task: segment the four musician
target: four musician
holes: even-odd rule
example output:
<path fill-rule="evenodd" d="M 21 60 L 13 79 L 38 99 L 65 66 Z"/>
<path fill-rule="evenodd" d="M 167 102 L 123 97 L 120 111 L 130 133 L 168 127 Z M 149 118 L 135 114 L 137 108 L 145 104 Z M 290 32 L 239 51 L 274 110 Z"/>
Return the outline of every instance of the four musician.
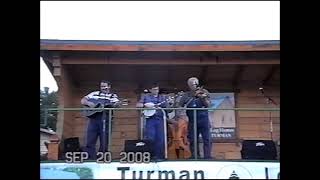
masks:
<path fill-rule="evenodd" d="M 159 160 L 160 159 L 165 159 L 165 131 L 164 131 L 166 123 L 165 119 L 167 116 L 166 112 L 160 108 L 167 108 L 170 106 L 165 96 L 159 94 L 159 84 L 155 83 L 149 86 L 149 93 L 142 96 L 136 105 L 139 108 L 158 108 L 153 115 L 146 116 L 146 122 L 144 134 L 144 138 L 147 139 L 152 140 L 153 148 L 153 159 Z M 107 114 L 104 116 L 102 112 L 96 113 L 88 119 L 90 119 L 87 131 L 87 137 L 86 150 L 88 153 L 90 159 L 96 159 L 96 153 L 95 146 L 98 136 L 100 139 L 100 146 L 99 151 L 102 151 L 103 133 L 103 116 L 106 117 L 105 136 L 105 144 L 108 145 L 108 128 L 109 116 L 108 111 L 103 111 Z M 188 79 L 188 84 L 190 91 L 183 94 L 177 107 L 198 108 L 209 107 L 210 105 L 209 92 L 199 86 L 199 80 L 194 77 Z M 111 84 L 107 81 L 100 81 L 100 91 L 96 91 L 92 92 L 81 99 L 81 104 L 91 107 L 97 107 L 95 102 L 91 100 L 98 100 L 104 104 L 109 104 L 103 107 L 119 107 L 119 101 L 118 97 L 115 93 L 111 93 Z M 202 135 L 204 147 L 204 159 L 211 159 L 211 149 L 210 126 L 208 114 L 208 110 L 197 110 L 196 117 L 197 115 L 197 136 Z M 188 137 L 190 144 L 190 148 L 192 152 L 192 158 L 194 158 L 194 115 L 193 110 L 187 110 L 186 113 L 189 119 L 188 132 Z M 199 154 L 199 149 L 197 151 Z"/>

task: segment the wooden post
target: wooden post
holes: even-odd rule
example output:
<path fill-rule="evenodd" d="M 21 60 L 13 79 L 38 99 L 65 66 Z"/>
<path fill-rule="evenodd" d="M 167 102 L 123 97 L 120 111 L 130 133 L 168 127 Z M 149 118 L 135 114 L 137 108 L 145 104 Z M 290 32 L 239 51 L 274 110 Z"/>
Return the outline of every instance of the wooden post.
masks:
<path fill-rule="evenodd" d="M 59 139 L 57 135 L 54 135 L 50 136 L 50 143 L 48 145 L 48 160 L 58 160 L 59 150 L 60 139 Z"/>

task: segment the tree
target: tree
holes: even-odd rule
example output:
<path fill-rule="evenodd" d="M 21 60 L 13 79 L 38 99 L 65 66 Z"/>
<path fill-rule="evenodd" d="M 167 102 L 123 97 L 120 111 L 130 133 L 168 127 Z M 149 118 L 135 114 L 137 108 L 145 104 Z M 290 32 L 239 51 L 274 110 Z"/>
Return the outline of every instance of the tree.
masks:
<path fill-rule="evenodd" d="M 47 124 L 44 124 L 45 120 L 45 109 L 50 108 L 56 108 L 58 107 L 58 103 L 57 92 L 53 91 L 54 92 L 49 93 L 49 88 L 45 86 L 43 92 L 40 88 L 40 124 L 42 124 L 42 127 L 45 128 L 50 128 L 56 131 L 57 113 L 57 111 L 48 111 L 47 116 Z"/>

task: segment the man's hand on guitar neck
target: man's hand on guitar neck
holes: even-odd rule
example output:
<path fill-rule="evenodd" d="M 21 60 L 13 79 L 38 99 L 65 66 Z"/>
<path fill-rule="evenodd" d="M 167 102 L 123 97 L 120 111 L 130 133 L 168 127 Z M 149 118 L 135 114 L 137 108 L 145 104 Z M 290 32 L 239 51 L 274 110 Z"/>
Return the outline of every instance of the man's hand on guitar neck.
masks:
<path fill-rule="evenodd" d="M 118 101 L 114 103 L 113 106 L 115 108 L 120 107 L 122 103 L 121 101 Z"/>

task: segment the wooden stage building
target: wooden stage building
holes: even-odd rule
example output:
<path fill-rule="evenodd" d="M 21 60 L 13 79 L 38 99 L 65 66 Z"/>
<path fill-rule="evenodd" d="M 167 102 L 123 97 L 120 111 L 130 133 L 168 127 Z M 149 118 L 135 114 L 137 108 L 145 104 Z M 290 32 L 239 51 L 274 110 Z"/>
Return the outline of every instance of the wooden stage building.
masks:
<path fill-rule="evenodd" d="M 205 88 L 214 93 L 234 93 L 235 108 L 275 108 L 275 106 L 267 103 L 265 98 L 259 90 L 259 87 L 263 87 L 265 93 L 280 105 L 280 41 L 230 41 L 226 42 L 212 41 L 108 41 L 82 40 L 50 40 L 42 39 L 40 49 L 41 55 L 57 82 L 59 89 L 59 108 L 81 107 L 80 99 L 90 92 L 99 88 L 99 81 L 105 79 L 112 82 L 112 89 L 122 98 L 129 99 L 129 107 L 135 107 L 136 103 L 147 84 L 152 81 L 158 82 L 163 90 L 168 93 L 188 89 L 186 81 L 189 77 L 194 76 L 198 77 Z M 236 127 L 236 138 L 214 141 L 212 155 L 217 159 L 241 159 L 240 153 L 242 140 L 251 139 L 271 139 L 278 143 L 280 142 L 280 111 L 271 112 L 265 111 L 235 111 Z M 112 132 L 111 152 L 118 155 L 123 149 L 125 140 L 139 138 L 140 113 L 136 111 L 115 111 Z M 57 128 L 57 135 L 62 143 L 64 139 L 71 137 L 79 137 L 81 146 L 85 145 L 85 135 L 87 122 L 80 112 L 72 111 L 60 111 L 58 115 Z M 272 122 L 272 127 L 270 125 L 270 118 Z"/>

